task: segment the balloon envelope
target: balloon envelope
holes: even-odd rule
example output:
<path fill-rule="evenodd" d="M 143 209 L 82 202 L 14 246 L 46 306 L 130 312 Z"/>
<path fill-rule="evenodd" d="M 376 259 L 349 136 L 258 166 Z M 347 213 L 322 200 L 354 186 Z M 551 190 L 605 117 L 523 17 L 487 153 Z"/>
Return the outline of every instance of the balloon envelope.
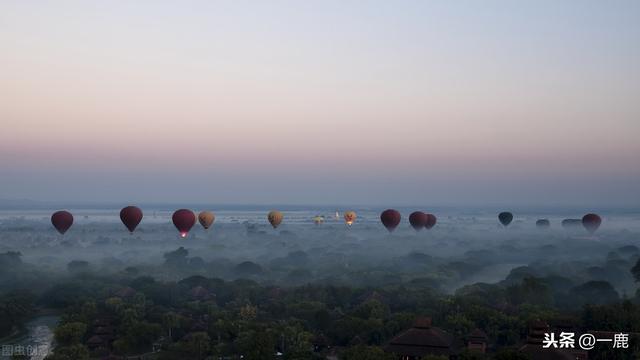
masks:
<path fill-rule="evenodd" d="M 600 226 L 602 221 L 599 215 L 591 213 L 590 214 L 586 214 L 582 219 L 582 224 L 589 233 L 593 234 L 599 227 Z"/>
<path fill-rule="evenodd" d="M 428 213 L 430 214 L 426 214 L 427 216 L 427 221 L 425 225 L 426 230 L 427 229 L 430 229 L 434 227 L 436 225 L 437 219 L 435 215 Z"/>
<path fill-rule="evenodd" d="M 428 219 L 428 215 L 423 212 L 419 211 L 415 211 L 409 215 L 409 222 L 412 227 L 417 231 L 419 231 L 424 227 L 426 226 Z"/>
<path fill-rule="evenodd" d="M 274 229 L 278 227 L 281 223 L 283 219 L 283 214 L 278 211 L 274 210 L 270 212 L 269 211 L 267 218 L 270 223 Z"/>
<path fill-rule="evenodd" d="M 195 214 L 190 210 L 186 209 L 179 209 L 173 213 L 172 219 L 173 223 L 180 233 L 181 237 L 186 237 L 189 231 L 193 226 L 195 224 L 196 220 Z"/>
<path fill-rule="evenodd" d="M 135 206 L 128 206 L 120 210 L 120 218 L 123 223 L 132 234 L 139 223 L 140 223 L 143 217 L 143 213 L 142 210 Z"/>
<path fill-rule="evenodd" d="M 390 233 L 391 232 L 397 227 L 401 220 L 401 215 L 397 210 L 393 209 L 388 209 L 384 211 L 383 211 L 380 216 L 381 221 Z"/>
<path fill-rule="evenodd" d="M 536 222 L 536 227 L 539 228 L 549 228 L 550 226 L 550 221 L 547 219 L 538 219 Z"/>
<path fill-rule="evenodd" d="M 512 222 L 513 218 L 513 214 L 510 212 L 501 212 L 498 216 L 498 218 L 501 224 L 506 227 L 507 226 Z"/>
<path fill-rule="evenodd" d="M 57 211 L 51 216 L 51 220 L 52 224 L 60 234 L 64 234 L 73 224 L 73 216 L 70 212 L 66 211 Z"/>
<path fill-rule="evenodd" d="M 346 211 L 344 214 L 344 219 L 347 225 L 352 225 L 355 220 L 356 220 L 357 216 L 355 212 L 353 211 Z"/>
<path fill-rule="evenodd" d="M 215 216 L 213 212 L 209 211 L 203 211 L 199 213 L 198 218 L 199 223 L 203 226 L 204 229 L 208 229 L 214 222 L 215 220 Z"/>

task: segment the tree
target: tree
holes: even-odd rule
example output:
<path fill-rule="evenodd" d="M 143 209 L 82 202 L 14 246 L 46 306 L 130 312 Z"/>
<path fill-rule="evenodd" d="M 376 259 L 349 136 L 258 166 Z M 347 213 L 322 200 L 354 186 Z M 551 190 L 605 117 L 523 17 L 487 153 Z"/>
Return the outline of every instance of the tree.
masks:
<path fill-rule="evenodd" d="M 88 349 L 84 346 L 80 344 L 77 344 L 69 346 L 56 346 L 54 354 L 47 356 L 45 360 L 87 360 L 90 358 Z"/>
<path fill-rule="evenodd" d="M 630 271 L 632 274 L 636 282 L 640 282 L 640 260 L 639 258 L 634 267 L 632 267 Z"/>
<path fill-rule="evenodd" d="M 496 353 L 493 358 L 496 360 L 529 360 L 529 358 L 526 354 L 513 350 L 509 349 L 511 350 L 501 350 Z"/>
<path fill-rule="evenodd" d="M 172 329 L 178 326 L 180 322 L 179 323 L 180 319 L 179 317 L 176 313 L 172 312 L 169 312 L 163 315 L 163 324 L 166 330 L 168 330 L 168 335 L 170 340 L 173 341 L 172 336 Z"/>
<path fill-rule="evenodd" d="M 195 332 L 186 336 L 183 342 L 184 348 L 189 354 L 197 356 L 196 359 L 201 359 L 203 355 L 209 351 L 211 343 L 211 340 L 209 336 L 206 332 Z"/>
<path fill-rule="evenodd" d="M 393 354 L 385 353 L 382 348 L 374 346 L 357 345 L 346 350 L 342 355 L 341 359 L 348 360 L 392 360 L 396 358 Z"/>
<path fill-rule="evenodd" d="M 20 252 L 8 251 L 0 254 L 0 270 L 5 271 L 12 270 L 23 265 L 21 258 L 22 254 Z"/>
<path fill-rule="evenodd" d="M 0 320 L 0 337 L 3 337 L 9 334 L 14 327 L 26 320 L 33 310 L 34 297 L 30 293 L 23 291 L 16 291 L 14 292 L 8 293 L 0 297 Z"/>
<path fill-rule="evenodd" d="M 240 332 L 236 341 L 239 352 L 248 360 L 260 360 L 273 358 L 275 352 L 277 340 L 276 336 L 272 329 L 260 329 L 257 331 L 252 330 Z"/>
<path fill-rule="evenodd" d="M 77 274 L 80 273 L 84 273 L 89 271 L 89 264 L 87 261 L 79 260 L 73 260 L 67 264 L 67 270 L 71 273 Z"/>
<path fill-rule="evenodd" d="M 422 356 L 421 360 L 448 360 L 449 358 L 448 356 L 442 355 L 427 355 L 423 357 Z"/>
<path fill-rule="evenodd" d="M 284 355 L 284 359 L 306 359 L 311 357 L 313 349 L 313 346 L 311 341 L 313 336 L 310 332 L 306 332 L 301 326 L 297 325 L 291 326 L 286 326 L 283 333 L 284 339 L 284 349 L 282 349 Z"/>
<path fill-rule="evenodd" d="M 188 252 L 184 247 L 180 247 L 174 251 L 165 253 L 164 256 L 166 265 L 174 267 L 181 267 L 187 264 L 187 260 Z"/>
<path fill-rule="evenodd" d="M 86 324 L 79 322 L 71 322 L 59 326 L 54 330 L 55 339 L 59 344 L 66 345 L 70 345 L 79 344 L 83 338 L 86 332 L 87 328 Z"/>
<path fill-rule="evenodd" d="M 537 278 L 531 277 L 525 277 L 520 284 L 509 286 L 507 289 L 507 296 L 510 302 L 515 305 L 519 305 L 525 303 L 527 303 L 544 306 L 548 306 L 552 304 L 553 300 L 551 289 L 544 283 Z"/>
<path fill-rule="evenodd" d="M 618 294 L 610 283 L 605 281 L 590 281 L 575 287 L 570 290 L 570 294 L 580 305 L 589 303 L 590 304 L 607 304 L 615 302 L 619 300 L 619 296 Z"/>

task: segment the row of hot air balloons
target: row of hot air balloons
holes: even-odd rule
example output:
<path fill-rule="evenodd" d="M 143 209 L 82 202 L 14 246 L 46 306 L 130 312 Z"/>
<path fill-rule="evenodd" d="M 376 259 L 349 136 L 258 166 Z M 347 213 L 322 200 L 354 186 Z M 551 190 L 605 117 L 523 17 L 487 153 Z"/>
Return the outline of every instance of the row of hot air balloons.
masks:
<path fill-rule="evenodd" d="M 575 227 L 581 225 L 590 233 L 593 234 L 598 229 L 602 222 L 602 220 L 600 216 L 594 213 L 590 213 L 583 216 L 582 219 L 564 219 L 561 223 L 564 228 L 568 228 Z M 506 227 L 512 222 L 513 218 L 513 214 L 510 212 L 502 212 L 498 214 L 498 218 L 501 224 Z M 538 219 L 536 222 L 536 226 L 539 228 L 546 228 L 550 227 L 550 221 L 547 219 Z"/>
<path fill-rule="evenodd" d="M 196 220 L 196 216 L 193 211 L 186 209 L 179 209 L 174 212 L 172 216 L 172 221 L 182 237 L 186 237 L 188 233 L 195 224 Z M 127 206 L 120 211 L 120 219 L 130 233 L 133 233 L 143 217 L 143 213 L 141 209 L 135 206 Z M 415 211 L 409 217 L 409 221 L 412 226 L 417 232 L 423 228 L 430 229 L 436 224 L 437 220 L 436 215 Z M 62 210 L 54 213 L 51 217 L 51 221 L 54 227 L 60 234 L 64 234 L 73 224 L 73 216 L 70 212 Z M 380 218 L 383 225 L 391 232 L 398 226 L 401 220 L 401 215 L 396 209 L 387 209 L 381 213 Z M 210 211 L 203 211 L 198 214 L 197 219 L 206 230 L 212 225 L 215 220 L 215 215 Z M 280 211 L 275 210 L 268 212 L 267 219 L 274 229 L 282 223 L 284 216 Z M 350 226 L 355 222 L 357 215 L 354 211 L 346 211 L 344 214 L 345 223 Z M 324 222 L 324 217 L 320 216 L 316 216 L 313 223 L 320 224 Z"/>
<path fill-rule="evenodd" d="M 182 237 L 186 237 L 188 233 L 198 220 L 204 229 L 208 229 L 215 222 L 215 214 L 210 211 L 201 211 L 196 218 L 195 212 L 188 209 L 180 209 L 173 212 L 172 221 Z M 135 206 L 127 206 L 120 211 L 120 220 L 132 234 L 144 216 L 141 209 Z M 436 225 L 437 219 L 435 215 L 418 211 L 409 214 L 409 223 L 417 232 L 424 228 L 429 229 Z M 599 227 L 602 221 L 598 214 L 586 214 L 582 219 L 565 219 L 562 223 L 563 227 L 569 227 L 581 223 L 590 233 L 594 233 Z M 73 215 L 67 211 L 57 211 L 51 217 L 52 224 L 62 235 L 73 225 Z M 380 215 L 381 222 L 390 233 L 401 223 L 401 213 L 394 209 L 386 209 Z M 284 216 L 280 211 L 275 210 L 268 212 L 267 219 L 274 229 L 282 223 Z M 500 222 L 506 228 L 512 221 L 514 215 L 510 212 L 502 212 L 497 215 Z M 350 226 L 355 222 L 357 215 L 354 211 L 346 211 L 343 216 L 346 224 Z M 536 220 L 536 227 L 545 228 L 550 226 L 549 220 L 545 219 Z M 324 217 L 317 216 L 313 218 L 315 224 L 320 224 L 324 222 Z"/>
<path fill-rule="evenodd" d="M 172 216 L 173 223 L 180 233 L 181 237 L 186 237 L 191 228 L 195 225 L 196 220 L 196 216 L 191 210 L 185 209 L 179 209 L 174 212 Z M 130 233 L 133 233 L 143 217 L 143 213 L 141 209 L 135 206 L 128 206 L 120 210 L 120 219 Z M 51 221 L 54 227 L 60 234 L 64 234 L 73 224 L 73 216 L 69 211 L 56 211 L 51 217 Z M 204 229 L 208 229 L 215 222 L 215 216 L 213 212 L 209 211 L 203 211 L 198 214 L 197 219 Z"/>
<path fill-rule="evenodd" d="M 412 227 L 417 231 L 419 231 L 423 228 L 431 229 L 436 224 L 437 220 L 436 216 L 432 214 L 428 214 L 420 211 L 415 211 L 409 215 L 409 221 Z M 381 213 L 380 218 L 383 225 L 391 232 L 398 226 L 401 220 L 401 215 L 396 209 L 387 209 Z M 281 222 L 284 216 L 278 211 L 271 211 L 268 216 L 268 220 L 275 229 Z M 357 215 L 354 211 L 346 211 L 343 216 L 346 224 L 350 226 L 355 222 Z M 319 215 L 313 218 L 314 223 L 317 225 L 324 223 L 324 217 Z"/>
<path fill-rule="evenodd" d="M 414 211 L 409 216 L 409 222 L 412 227 L 417 231 L 419 231 L 423 228 L 430 229 L 436 224 L 437 220 L 436 216 L 429 213 L 425 213 L 421 211 Z M 401 220 L 401 213 L 394 209 L 387 209 L 381 213 L 380 218 L 381 222 L 390 233 L 400 224 Z"/>

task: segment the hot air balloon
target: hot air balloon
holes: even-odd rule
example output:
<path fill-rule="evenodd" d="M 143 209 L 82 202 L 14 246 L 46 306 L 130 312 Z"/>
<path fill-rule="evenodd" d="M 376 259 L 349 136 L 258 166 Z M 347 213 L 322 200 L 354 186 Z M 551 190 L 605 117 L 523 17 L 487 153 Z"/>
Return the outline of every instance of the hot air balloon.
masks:
<path fill-rule="evenodd" d="M 427 229 L 431 229 L 432 228 L 436 225 L 437 219 L 435 215 L 428 213 L 427 216 L 427 220 L 425 224 L 425 228 Z"/>
<path fill-rule="evenodd" d="M 213 224 L 215 220 L 215 216 L 213 212 L 209 211 L 201 211 L 198 216 L 198 220 L 203 227 L 205 229 L 209 229 L 209 227 Z"/>
<path fill-rule="evenodd" d="M 313 220 L 316 225 L 320 225 L 320 224 L 324 223 L 324 216 L 318 215 L 314 217 Z"/>
<path fill-rule="evenodd" d="M 592 234 L 598 229 L 602 221 L 599 215 L 591 213 L 585 215 L 582 219 L 582 224 L 589 233 Z"/>
<path fill-rule="evenodd" d="M 344 219 L 347 225 L 352 225 L 356 219 L 357 216 L 355 212 L 353 211 L 346 211 L 344 214 Z"/>
<path fill-rule="evenodd" d="M 510 212 L 501 212 L 498 216 L 498 218 L 501 224 L 506 227 L 507 226 L 512 222 L 513 218 L 513 214 Z"/>
<path fill-rule="evenodd" d="M 574 229 L 581 225 L 582 224 L 582 220 L 580 219 L 564 219 L 561 223 L 562 227 L 566 229 Z"/>
<path fill-rule="evenodd" d="M 124 225 L 126 226 L 130 233 L 133 233 L 138 224 L 140 223 L 143 217 L 143 213 L 141 209 L 135 206 L 128 206 L 120 210 L 120 218 Z"/>
<path fill-rule="evenodd" d="M 424 227 L 426 226 L 428 219 L 428 215 L 423 212 L 419 211 L 414 211 L 416 212 L 411 213 L 409 217 L 409 221 L 411 226 L 417 231 L 419 231 Z"/>
<path fill-rule="evenodd" d="M 194 213 L 190 210 L 186 209 L 179 209 L 173 213 L 172 218 L 173 223 L 180 233 L 180 237 L 186 237 L 190 229 L 192 228 L 196 221 L 196 217 Z"/>
<path fill-rule="evenodd" d="M 269 211 L 267 218 L 270 223 L 274 229 L 278 227 L 281 223 L 283 219 L 283 214 L 278 211 L 274 210 L 270 212 Z"/>
<path fill-rule="evenodd" d="M 384 211 L 383 211 L 380 216 L 381 221 L 390 233 L 391 232 L 398 226 L 401 220 L 401 214 L 396 210 L 392 209 L 388 209 Z"/>
<path fill-rule="evenodd" d="M 57 211 L 51 216 L 51 220 L 52 224 L 60 234 L 64 234 L 73 224 L 73 216 L 70 212 L 66 211 Z"/>
<path fill-rule="evenodd" d="M 536 227 L 539 228 L 549 228 L 550 226 L 550 221 L 547 219 L 538 219 L 536 222 Z"/>

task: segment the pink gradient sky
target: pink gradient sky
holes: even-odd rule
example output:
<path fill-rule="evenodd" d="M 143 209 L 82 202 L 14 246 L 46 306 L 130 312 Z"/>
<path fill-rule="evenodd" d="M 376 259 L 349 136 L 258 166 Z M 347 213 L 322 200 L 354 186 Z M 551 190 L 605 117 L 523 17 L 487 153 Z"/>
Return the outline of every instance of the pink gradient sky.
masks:
<path fill-rule="evenodd" d="M 383 2 L 332 1 L 312 2 L 191 1 L 187 2 L 152 1 L 122 2 L 83 1 L 43 2 L 3 1 L 0 5 L 0 198 L 26 198 L 59 201 L 170 201 L 242 203 L 334 203 L 457 204 L 470 203 L 639 204 L 640 188 L 640 3 L 632 1 L 592 2 L 525 1 L 516 3 L 500 2 Z"/>

